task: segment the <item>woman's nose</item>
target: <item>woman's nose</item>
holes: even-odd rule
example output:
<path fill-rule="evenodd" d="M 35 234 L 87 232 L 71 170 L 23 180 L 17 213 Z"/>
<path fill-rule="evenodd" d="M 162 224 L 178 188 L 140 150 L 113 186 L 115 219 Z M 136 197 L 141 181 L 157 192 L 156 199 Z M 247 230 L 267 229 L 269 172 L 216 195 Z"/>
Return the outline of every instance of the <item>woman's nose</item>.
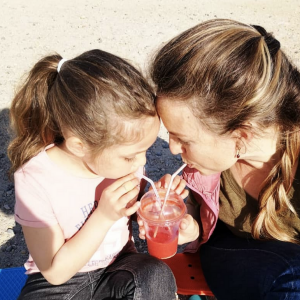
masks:
<path fill-rule="evenodd" d="M 183 153 L 183 151 L 181 143 L 180 143 L 172 138 L 169 138 L 169 147 L 172 154 L 175 155 Z"/>

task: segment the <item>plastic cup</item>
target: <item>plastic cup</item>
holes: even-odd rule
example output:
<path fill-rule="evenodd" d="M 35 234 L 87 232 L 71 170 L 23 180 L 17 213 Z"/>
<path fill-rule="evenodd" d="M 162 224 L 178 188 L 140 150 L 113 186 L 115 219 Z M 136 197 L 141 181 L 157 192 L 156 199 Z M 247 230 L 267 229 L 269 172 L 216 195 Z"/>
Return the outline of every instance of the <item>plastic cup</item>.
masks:
<path fill-rule="evenodd" d="M 167 191 L 164 189 L 158 189 L 158 193 L 161 199 L 161 203 L 152 190 L 146 193 L 141 199 L 141 204 L 139 209 L 137 212 L 140 218 L 144 221 L 144 225 L 146 233 L 146 238 L 149 254 L 160 259 L 166 259 L 175 255 L 177 251 L 179 229 L 179 225 L 187 210 L 184 202 L 181 196 L 172 191 L 169 194 L 162 213 L 161 210 L 163 204 L 163 200 Z"/>

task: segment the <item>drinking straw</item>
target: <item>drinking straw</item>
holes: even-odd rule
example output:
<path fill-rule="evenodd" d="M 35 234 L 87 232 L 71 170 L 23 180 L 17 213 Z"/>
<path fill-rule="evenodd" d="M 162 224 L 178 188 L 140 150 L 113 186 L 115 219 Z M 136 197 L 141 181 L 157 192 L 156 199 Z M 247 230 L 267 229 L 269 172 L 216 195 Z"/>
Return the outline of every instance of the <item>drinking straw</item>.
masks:
<path fill-rule="evenodd" d="M 167 191 L 165 195 L 165 196 L 161 210 L 161 214 L 163 214 L 163 210 L 167 199 L 169 195 L 172 184 L 172 183 L 174 179 L 178 174 L 181 171 L 185 168 L 187 164 L 183 164 L 179 169 L 172 174 L 170 183 L 169 184 Z"/>
<path fill-rule="evenodd" d="M 172 184 L 172 183 L 174 179 L 178 174 L 181 171 L 185 168 L 187 164 L 183 164 L 179 169 L 172 174 L 170 182 L 166 193 L 165 196 L 162 207 L 161 206 L 161 210 L 160 213 L 159 218 L 163 217 L 163 210 L 167 201 L 166 201 L 169 195 Z M 155 229 L 154 235 L 154 239 L 156 237 L 158 230 L 158 225 Z"/>
<path fill-rule="evenodd" d="M 153 181 L 149 178 L 142 174 L 137 175 L 144 179 L 150 183 L 153 189 L 155 194 L 159 201 L 160 202 L 161 200 L 159 196 L 158 192 Z"/>

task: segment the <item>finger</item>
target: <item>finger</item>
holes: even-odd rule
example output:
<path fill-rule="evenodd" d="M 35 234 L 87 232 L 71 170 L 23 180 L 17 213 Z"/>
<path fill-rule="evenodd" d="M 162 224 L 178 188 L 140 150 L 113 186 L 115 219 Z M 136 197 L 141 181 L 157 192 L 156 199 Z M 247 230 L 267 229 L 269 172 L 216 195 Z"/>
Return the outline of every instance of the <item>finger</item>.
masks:
<path fill-rule="evenodd" d="M 143 227 L 139 229 L 139 236 L 141 239 L 145 239 L 146 233 L 144 227 Z"/>
<path fill-rule="evenodd" d="M 134 188 L 139 185 L 139 180 L 137 178 L 133 178 L 135 179 L 132 179 L 122 184 L 121 186 L 125 191 L 126 193 L 130 191 Z"/>
<path fill-rule="evenodd" d="M 139 238 L 145 240 L 146 239 L 145 235 L 139 234 Z"/>
<path fill-rule="evenodd" d="M 177 194 L 181 194 L 184 189 L 185 189 L 186 185 L 186 181 L 181 179 L 180 180 L 177 185 L 177 187 L 175 187 L 175 191 Z"/>
<path fill-rule="evenodd" d="M 133 199 L 129 201 L 126 205 L 126 208 L 128 208 L 132 206 L 137 200 L 137 197 L 134 197 Z"/>
<path fill-rule="evenodd" d="M 160 188 L 162 184 L 161 181 L 156 182 L 154 183 L 156 188 Z"/>
<path fill-rule="evenodd" d="M 182 198 L 182 199 L 186 199 L 184 198 L 188 197 L 189 193 L 189 190 L 186 190 L 186 189 L 182 191 L 180 195 Z"/>
<path fill-rule="evenodd" d="M 189 225 L 189 221 L 185 219 L 182 219 L 181 223 L 180 224 L 180 228 L 181 230 L 185 230 L 188 226 Z"/>
<path fill-rule="evenodd" d="M 117 201 L 120 206 L 123 207 L 129 207 L 129 204 L 132 200 L 133 203 L 131 204 L 133 204 L 137 201 L 133 201 L 133 200 L 137 199 L 137 197 L 139 193 L 139 189 L 140 188 L 136 187 L 135 188 L 128 192 L 122 195 L 121 194 L 118 201 Z M 121 186 L 121 189 L 120 187 L 121 192 L 125 192 L 124 191 Z"/>
<path fill-rule="evenodd" d="M 138 225 L 141 227 L 145 226 L 144 225 L 143 220 L 139 217 L 138 216 L 137 221 Z"/>
<path fill-rule="evenodd" d="M 139 179 L 132 173 L 130 174 L 129 174 L 125 176 L 120 178 L 112 183 L 107 189 L 111 190 L 109 191 L 114 191 L 118 189 L 125 183 L 132 180 L 137 180 L 139 183 Z"/>
<path fill-rule="evenodd" d="M 138 202 L 134 203 L 131 207 L 125 209 L 124 212 L 124 216 L 130 216 L 136 212 L 138 210 L 140 206 L 140 202 Z"/>
<path fill-rule="evenodd" d="M 132 195 L 136 193 L 136 189 L 139 193 L 140 188 L 139 187 L 139 180 L 138 178 L 134 178 L 125 182 L 121 185 L 114 191 L 116 198 L 120 198 L 125 195 L 129 194 L 131 197 L 130 199 L 128 196 L 127 200 L 129 201 L 134 198 L 133 197 Z M 134 191 L 134 193 L 133 194 L 130 192 Z"/>
<path fill-rule="evenodd" d="M 170 174 L 166 174 L 164 177 L 164 182 L 161 184 L 163 184 L 163 188 L 168 188 L 169 184 L 171 180 L 171 175 Z"/>
<path fill-rule="evenodd" d="M 175 190 L 180 183 L 180 177 L 179 176 L 175 176 L 175 178 L 173 180 L 172 184 L 171 189 Z"/>

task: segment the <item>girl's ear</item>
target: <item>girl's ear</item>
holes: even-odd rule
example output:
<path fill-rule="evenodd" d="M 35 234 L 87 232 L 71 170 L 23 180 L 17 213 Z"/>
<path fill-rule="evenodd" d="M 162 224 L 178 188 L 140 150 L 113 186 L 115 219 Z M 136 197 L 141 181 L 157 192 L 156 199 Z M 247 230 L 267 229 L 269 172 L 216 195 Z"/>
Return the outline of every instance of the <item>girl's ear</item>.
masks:
<path fill-rule="evenodd" d="M 65 143 L 68 150 L 73 154 L 78 157 L 84 157 L 86 153 L 85 154 L 86 150 L 83 143 L 82 142 L 79 138 L 73 136 L 69 136 L 71 137 L 66 138 Z"/>

